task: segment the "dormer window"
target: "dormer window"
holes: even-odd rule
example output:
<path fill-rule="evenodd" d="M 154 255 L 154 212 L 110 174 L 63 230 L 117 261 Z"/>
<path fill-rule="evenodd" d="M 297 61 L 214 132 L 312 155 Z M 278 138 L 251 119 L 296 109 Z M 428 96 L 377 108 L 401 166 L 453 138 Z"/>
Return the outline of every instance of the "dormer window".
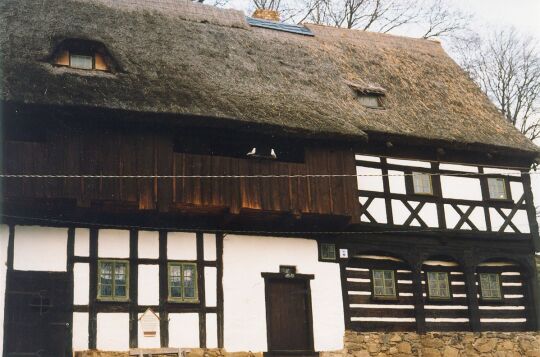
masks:
<path fill-rule="evenodd" d="M 59 45 L 53 57 L 53 64 L 60 66 L 64 66 L 76 69 L 103 71 L 111 71 L 112 61 L 104 46 L 99 43 L 91 41 L 70 39 L 72 40 L 66 40 Z"/>
<path fill-rule="evenodd" d="M 346 84 L 354 91 L 357 98 L 361 105 L 367 108 L 376 109 L 384 109 L 384 103 L 383 103 L 386 91 L 386 90 L 378 85 L 374 84 L 356 83 L 357 82 L 346 81 Z"/>

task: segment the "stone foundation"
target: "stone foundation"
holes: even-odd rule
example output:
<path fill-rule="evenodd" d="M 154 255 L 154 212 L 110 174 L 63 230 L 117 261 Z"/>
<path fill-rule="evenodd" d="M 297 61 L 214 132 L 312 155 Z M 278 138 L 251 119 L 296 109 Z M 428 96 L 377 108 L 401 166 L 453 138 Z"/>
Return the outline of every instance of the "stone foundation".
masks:
<path fill-rule="evenodd" d="M 540 332 L 532 332 L 498 333 L 493 332 L 479 333 L 461 332 L 431 333 L 420 335 L 411 332 L 383 333 L 361 333 L 346 331 L 344 341 L 344 349 L 339 351 L 321 352 L 319 357 L 402 357 L 409 356 L 432 357 L 540 357 Z M 229 353 L 222 349 L 192 349 L 186 357 L 263 357 L 262 352 L 241 352 Z M 74 357 L 129 357 L 129 352 L 82 351 L 74 353 Z"/>
<path fill-rule="evenodd" d="M 540 357 L 540 333 L 536 332 L 497 333 L 491 332 L 481 333 L 459 332 L 437 333 L 429 333 L 425 335 L 404 332 L 398 333 L 359 333 L 347 331 L 345 335 L 345 348 L 341 351 L 321 353 L 321 357 L 385 357 L 389 356 L 400 357 L 409 356 L 432 357 L 515 357 Z"/>

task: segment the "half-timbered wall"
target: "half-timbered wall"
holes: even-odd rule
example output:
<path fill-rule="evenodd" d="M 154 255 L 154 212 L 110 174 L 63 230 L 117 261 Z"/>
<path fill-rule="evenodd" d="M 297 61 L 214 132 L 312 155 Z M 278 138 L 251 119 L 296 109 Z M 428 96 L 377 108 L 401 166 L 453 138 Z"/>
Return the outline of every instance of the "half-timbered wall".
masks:
<path fill-rule="evenodd" d="M 164 346 L 217 348 L 223 346 L 222 313 L 223 308 L 219 280 L 222 273 L 222 244 L 220 235 L 211 234 L 118 229 L 70 228 L 15 225 L 12 250 L 14 259 L 9 269 L 26 272 L 65 272 L 72 275 L 73 313 L 69 324 L 72 328 L 72 346 L 74 350 L 84 350 L 96 348 L 101 350 L 124 351 L 134 347 L 146 347 L 151 348 Z M 120 302 L 104 301 L 97 299 L 98 259 L 122 259 L 129 262 L 129 300 Z M 197 266 L 198 303 L 176 303 L 168 301 L 167 265 L 169 261 L 194 262 Z M 139 319 L 149 307 L 160 317 L 160 325 L 155 336 L 144 337 Z M 8 227 L 3 224 L 0 241 L 1 245 L 0 258 L 6 261 Z M 1 290 L 5 288 L 5 264 L 1 264 L 0 271 Z M 1 314 L 4 312 L 3 302 L 6 295 L 2 293 L 0 302 Z"/>
<path fill-rule="evenodd" d="M 298 274 L 314 274 L 314 279 L 310 282 L 312 303 L 314 347 L 316 351 L 328 351 L 341 349 L 343 345 L 344 321 L 339 265 L 335 263 L 319 262 L 318 257 L 317 242 L 313 240 L 289 238 L 226 235 L 224 239 L 224 254 L 223 258 L 224 268 L 223 285 L 224 289 L 225 347 L 228 351 L 267 351 L 267 331 L 265 307 L 265 283 L 261 273 L 278 273 L 281 265 L 295 266 Z"/>
<path fill-rule="evenodd" d="M 530 233 L 530 225 L 527 213 L 527 204 L 523 178 L 519 170 L 513 170 L 490 167 L 400 159 L 363 155 L 356 155 L 359 197 L 361 208 L 361 221 L 370 224 L 381 224 L 405 227 L 415 227 L 431 229 L 446 229 L 460 231 L 502 232 L 511 233 Z M 504 177 L 507 181 L 508 200 L 490 200 L 487 185 L 487 176 L 492 177 Z M 433 195 L 420 195 L 413 192 L 411 174 L 417 172 L 431 174 Z"/>

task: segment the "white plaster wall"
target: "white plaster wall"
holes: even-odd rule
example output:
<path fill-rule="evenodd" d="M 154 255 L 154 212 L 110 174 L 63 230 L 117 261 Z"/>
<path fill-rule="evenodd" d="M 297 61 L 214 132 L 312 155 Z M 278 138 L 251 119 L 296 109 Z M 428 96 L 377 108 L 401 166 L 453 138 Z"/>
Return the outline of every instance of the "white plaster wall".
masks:
<path fill-rule="evenodd" d="M 130 240 L 129 238 L 130 234 L 129 230 L 123 230 L 103 229 L 98 231 L 98 256 L 104 258 L 129 258 L 130 250 Z"/>
<path fill-rule="evenodd" d="M 217 314 L 213 313 L 209 313 L 207 314 L 206 315 L 206 340 L 207 348 L 217 348 L 218 346 L 217 333 Z"/>
<path fill-rule="evenodd" d="M 129 350 L 129 313 L 97 313 L 97 349 L 107 351 L 125 351 Z"/>
<path fill-rule="evenodd" d="M 169 231 L 167 239 L 167 255 L 169 260 L 197 260 L 196 239 L 196 233 L 170 232 Z"/>
<path fill-rule="evenodd" d="M 519 170 L 506 169 L 500 168 L 485 167 L 484 169 L 484 173 L 493 174 L 498 174 L 509 175 L 518 177 L 522 175 L 521 174 Z"/>
<path fill-rule="evenodd" d="M 356 168 L 357 175 L 366 175 L 364 176 L 358 176 L 357 179 L 358 188 L 361 190 L 382 192 L 384 191 L 383 184 L 383 180 L 381 176 L 383 171 L 380 169 L 358 166 Z"/>
<path fill-rule="evenodd" d="M 74 249 L 74 255 L 77 256 L 88 257 L 89 255 L 90 230 L 85 228 L 75 228 Z"/>
<path fill-rule="evenodd" d="M 469 219 L 479 230 L 484 231 L 487 229 L 485 216 L 483 207 L 476 207 L 473 211 L 469 216 Z M 461 218 L 461 217 L 451 205 L 445 204 L 444 206 L 445 218 L 448 229 L 454 229 L 454 228 Z M 472 228 L 465 222 L 460 229 L 467 230 L 471 230 Z M 463 205 L 457 205 L 464 213 L 468 208 L 470 206 Z"/>
<path fill-rule="evenodd" d="M 519 182 L 510 182 L 511 193 L 513 201 L 517 203 L 520 198 L 521 200 L 522 194 L 523 196 L 524 190 L 523 183 Z"/>
<path fill-rule="evenodd" d="M 380 158 L 376 156 L 372 156 L 356 154 L 355 157 L 356 160 L 360 160 L 374 162 L 380 162 Z"/>
<path fill-rule="evenodd" d="M 376 221 L 376 223 L 387 223 L 386 208 L 386 204 L 384 199 L 380 198 L 375 198 L 369 206 L 367 210 L 369 214 L 371 214 Z M 360 201 L 363 205 L 367 200 L 367 198 L 360 198 Z M 362 221 L 369 221 L 365 215 L 362 215 Z"/>
<path fill-rule="evenodd" d="M 518 210 L 514 216 L 512 220 L 512 223 L 516 225 L 520 232 L 525 233 L 530 233 L 530 226 L 526 210 Z"/>
<path fill-rule="evenodd" d="M 0 356 L 4 355 L 3 354 L 3 348 L 4 326 L 4 314 L 6 281 L 7 265 L 7 254 L 9 238 L 9 227 L 6 225 L 0 225 Z"/>
<path fill-rule="evenodd" d="M 205 283 L 205 292 L 206 306 L 211 307 L 215 307 L 217 304 L 217 268 L 213 267 L 204 267 Z"/>
<path fill-rule="evenodd" d="M 402 171 L 398 171 L 390 170 L 388 171 L 389 177 L 388 175 L 390 190 L 391 193 L 403 194 L 406 194 L 406 189 L 404 172 Z"/>
<path fill-rule="evenodd" d="M 442 194 L 444 198 L 456 199 L 475 200 L 482 201 L 482 194 L 481 189 L 480 180 L 476 178 L 463 177 L 451 176 L 441 176 L 441 182 Z"/>
<path fill-rule="evenodd" d="M 215 234 L 204 234 L 203 236 L 204 256 L 204 260 L 209 261 L 215 261 L 216 259 L 216 238 Z"/>
<path fill-rule="evenodd" d="M 89 313 L 77 313 L 73 313 L 73 324 L 72 329 L 73 333 L 72 340 L 72 349 L 75 351 L 83 351 L 88 349 L 88 344 L 89 336 L 88 329 Z"/>
<path fill-rule="evenodd" d="M 73 268 L 74 280 L 74 305 L 88 305 L 89 301 L 89 287 L 90 283 L 89 279 L 89 263 L 75 263 Z"/>
<path fill-rule="evenodd" d="M 169 316 L 169 347 L 178 347 L 195 348 L 199 347 L 199 319 L 197 313 L 171 313 Z"/>
<path fill-rule="evenodd" d="M 398 225 L 402 225 L 407 219 L 410 215 L 410 211 L 407 208 L 401 201 L 397 200 L 391 200 L 392 211 L 394 224 Z"/>
<path fill-rule="evenodd" d="M 467 172 L 477 173 L 478 172 L 478 168 L 477 166 L 463 165 L 456 164 L 440 163 L 439 168 L 442 170 L 460 171 Z"/>
<path fill-rule="evenodd" d="M 159 265 L 138 265 L 138 305 L 159 305 Z"/>
<path fill-rule="evenodd" d="M 159 258 L 159 232 L 153 231 L 138 231 L 138 257 L 148 259 L 155 259 Z"/>
<path fill-rule="evenodd" d="M 14 249 L 14 269 L 28 271 L 67 271 L 67 240 L 68 232 L 67 228 L 57 228 L 33 226 L 15 226 Z"/>
<path fill-rule="evenodd" d="M 418 167 L 430 168 L 431 167 L 431 163 L 427 161 L 406 160 L 400 159 L 389 159 L 391 158 L 387 159 L 387 163 L 391 164 L 407 166 Z"/>
<path fill-rule="evenodd" d="M 143 316 L 143 313 L 139 313 L 138 316 L 139 321 L 138 322 L 138 347 L 141 348 L 159 348 L 161 347 L 160 336 L 160 330 L 159 323 L 157 324 L 157 328 L 156 335 L 151 337 L 145 336 L 144 335 L 140 318 Z M 156 315 L 159 316 L 159 313 L 158 315 L 156 311 Z"/>
<path fill-rule="evenodd" d="M 420 218 L 431 228 L 438 228 L 439 226 L 437 210 L 436 204 L 434 203 L 426 203 L 419 213 Z"/>
<path fill-rule="evenodd" d="M 226 235 L 224 239 L 224 275 L 223 279 L 224 291 L 224 320 L 225 348 L 229 351 L 267 351 L 267 343 L 264 280 L 261 276 L 261 272 L 279 272 L 279 265 L 295 265 L 298 273 L 315 274 L 315 279 L 311 281 L 312 305 L 313 310 L 314 346 L 317 351 L 337 350 L 343 347 L 344 322 L 339 265 L 334 263 L 324 263 L 318 261 L 317 241 L 301 239 Z"/>

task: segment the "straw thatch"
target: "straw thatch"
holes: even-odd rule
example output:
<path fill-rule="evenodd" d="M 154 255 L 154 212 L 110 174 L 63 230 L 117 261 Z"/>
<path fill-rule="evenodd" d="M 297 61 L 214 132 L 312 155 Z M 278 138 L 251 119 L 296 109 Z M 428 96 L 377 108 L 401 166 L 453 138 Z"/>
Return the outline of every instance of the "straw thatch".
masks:
<path fill-rule="evenodd" d="M 1 20 L 5 27 L 0 33 L 3 71 L 1 99 L 7 102 L 84 106 L 127 110 L 135 112 L 171 114 L 179 123 L 189 118 L 191 124 L 247 125 L 254 130 L 262 127 L 275 133 L 362 140 L 367 134 L 384 135 L 401 140 L 429 141 L 466 148 L 508 150 L 524 153 L 535 153 L 537 148 L 502 118 L 496 109 L 465 74 L 445 53 L 437 42 L 317 26 L 309 26 L 316 36 L 310 37 L 248 26 L 241 12 L 220 10 L 182 0 L 3 0 L 0 4 Z M 76 70 L 54 67 L 49 59 L 55 47 L 65 38 L 90 39 L 104 44 L 118 65 L 119 73 L 86 74 Z M 372 90 L 384 95 L 385 110 L 363 108 L 355 96 L 357 90 Z"/>

